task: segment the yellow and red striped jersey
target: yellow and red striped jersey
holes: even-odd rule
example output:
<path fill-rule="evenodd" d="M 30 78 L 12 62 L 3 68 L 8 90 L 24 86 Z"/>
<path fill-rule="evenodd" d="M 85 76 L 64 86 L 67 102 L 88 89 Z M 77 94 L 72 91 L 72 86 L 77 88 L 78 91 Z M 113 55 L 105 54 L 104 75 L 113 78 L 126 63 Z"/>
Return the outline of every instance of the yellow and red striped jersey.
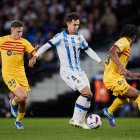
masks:
<path fill-rule="evenodd" d="M 25 70 L 24 69 L 24 54 L 25 52 L 32 53 L 32 51 L 34 55 L 35 51 L 34 53 L 34 48 L 26 39 L 22 38 L 18 39 L 20 40 L 15 40 L 11 39 L 9 35 L 1 37 L 0 38 L 0 49 L 2 61 L 2 75 L 7 74 L 12 74 L 14 73 L 16 75 L 22 74 Z"/>
<path fill-rule="evenodd" d="M 119 57 L 118 55 L 119 59 L 125 68 L 127 66 L 129 55 L 130 57 L 130 44 L 128 40 L 126 40 L 128 39 L 124 37 L 122 38 L 121 38 L 113 44 L 119 48 L 121 52 L 120 56 Z M 109 58 L 108 59 L 106 62 L 107 62 L 105 67 L 104 78 L 107 78 L 108 80 L 108 78 L 113 76 L 117 77 L 121 75 L 120 71 L 117 65 Z"/>

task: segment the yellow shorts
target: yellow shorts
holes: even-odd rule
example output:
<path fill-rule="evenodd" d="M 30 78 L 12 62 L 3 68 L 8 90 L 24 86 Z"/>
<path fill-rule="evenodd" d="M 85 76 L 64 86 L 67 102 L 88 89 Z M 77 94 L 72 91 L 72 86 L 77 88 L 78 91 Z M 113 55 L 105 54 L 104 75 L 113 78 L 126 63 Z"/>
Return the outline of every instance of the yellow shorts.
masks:
<path fill-rule="evenodd" d="M 26 91 L 26 92 L 30 91 L 30 88 L 26 77 L 24 76 L 19 77 L 21 78 L 14 76 L 8 75 L 4 75 L 3 78 L 4 81 L 8 87 L 12 92 L 19 87 L 24 88 L 22 89 Z"/>
<path fill-rule="evenodd" d="M 105 79 L 104 78 L 104 83 L 107 88 L 108 89 L 112 91 L 113 91 L 113 95 L 116 96 L 120 96 L 118 95 L 122 96 L 125 95 L 125 94 L 128 90 L 130 87 L 130 86 L 127 82 L 123 76 L 120 76 L 120 77 L 112 79 L 107 79 L 109 80 Z"/>

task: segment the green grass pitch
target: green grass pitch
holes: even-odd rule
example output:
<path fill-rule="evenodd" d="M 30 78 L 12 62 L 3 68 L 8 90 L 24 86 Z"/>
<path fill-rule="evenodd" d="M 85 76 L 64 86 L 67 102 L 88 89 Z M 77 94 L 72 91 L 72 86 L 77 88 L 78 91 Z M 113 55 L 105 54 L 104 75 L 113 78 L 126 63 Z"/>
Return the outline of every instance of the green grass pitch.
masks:
<path fill-rule="evenodd" d="M 125 119 L 116 118 L 117 127 L 112 127 L 110 126 L 105 118 L 102 118 L 102 125 L 99 129 L 86 130 L 79 128 L 74 127 L 68 124 L 69 118 L 27 118 L 23 120 L 24 130 L 17 130 L 15 126 L 14 125 L 14 121 L 16 121 L 12 118 L 9 118 L 5 119 L 0 119 L 0 140 L 140 140 L 140 118 L 123 118 Z"/>

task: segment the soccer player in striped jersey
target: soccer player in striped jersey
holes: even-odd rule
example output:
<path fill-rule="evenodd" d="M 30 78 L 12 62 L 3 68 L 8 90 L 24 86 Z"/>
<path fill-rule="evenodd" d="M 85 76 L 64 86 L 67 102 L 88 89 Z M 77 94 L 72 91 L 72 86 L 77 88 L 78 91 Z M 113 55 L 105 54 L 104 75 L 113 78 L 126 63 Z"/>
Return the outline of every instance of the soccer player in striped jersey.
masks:
<path fill-rule="evenodd" d="M 74 109 L 73 118 L 68 122 L 72 125 L 76 126 L 81 127 L 84 129 L 89 129 L 85 122 L 85 118 L 88 110 L 89 110 L 92 97 L 92 93 L 90 88 L 90 84 L 88 79 L 84 71 L 81 69 L 80 64 L 80 49 L 83 49 L 90 57 L 98 62 L 102 65 L 104 65 L 104 61 L 101 60 L 98 56 L 88 45 L 82 34 L 78 33 L 78 29 L 80 24 L 80 19 L 78 14 L 74 13 L 69 13 L 66 18 L 67 25 L 67 29 L 57 34 L 44 45 L 37 51 L 36 55 L 32 57 L 29 62 L 29 66 L 33 67 L 33 66 L 36 62 L 37 57 L 44 53 L 47 50 L 51 47 L 56 47 L 60 61 L 60 73 L 61 77 L 65 82 L 68 86 L 70 86 L 73 90 L 77 90 L 81 93 L 77 100 L 76 101 Z"/>
<path fill-rule="evenodd" d="M 28 93 L 30 89 L 27 78 L 26 77 L 24 66 L 24 53 L 27 52 L 33 55 L 35 54 L 35 49 L 26 39 L 22 38 L 21 37 L 23 33 L 24 24 L 20 21 L 14 20 L 16 21 L 12 21 L 11 26 L 11 34 L 6 36 L 0 37 L 0 49 L 2 61 L 2 76 L 4 81 L 10 90 L 11 91 L 13 92 L 15 96 L 14 99 L 10 100 L 11 111 L 14 117 L 16 117 L 16 119 L 15 124 L 18 129 L 23 129 L 23 126 L 21 122 L 25 114 L 26 106 L 26 102 L 28 94 Z"/>
<path fill-rule="evenodd" d="M 113 92 L 113 95 L 117 97 L 109 108 L 104 108 L 103 111 L 104 115 L 108 118 L 109 123 L 111 126 L 115 126 L 116 124 L 113 114 L 131 100 L 135 101 L 138 105 L 139 111 L 140 109 L 140 91 L 136 89 L 129 85 L 125 79 L 125 76 L 132 78 L 136 78 L 140 79 L 140 74 L 136 73 L 132 73 L 126 69 L 127 64 L 130 56 L 130 52 L 132 43 L 135 41 L 137 33 L 137 27 L 134 25 L 128 24 L 124 25 L 124 26 L 122 30 L 121 38 L 116 41 L 112 47 L 109 52 L 109 57 L 107 61 L 106 62 L 105 68 L 103 81 L 104 81 L 105 86 Z"/>

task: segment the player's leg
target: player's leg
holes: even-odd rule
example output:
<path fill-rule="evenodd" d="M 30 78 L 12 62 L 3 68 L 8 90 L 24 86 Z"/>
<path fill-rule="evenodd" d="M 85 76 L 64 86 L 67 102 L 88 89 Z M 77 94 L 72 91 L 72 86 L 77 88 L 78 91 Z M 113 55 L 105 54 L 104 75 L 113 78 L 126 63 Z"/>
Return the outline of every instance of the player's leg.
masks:
<path fill-rule="evenodd" d="M 108 113 L 112 115 L 118 110 L 122 108 L 125 104 L 129 102 L 129 99 L 124 97 L 124 98 L 120 96 L 121 97 L 116 98 L 113 102 L 112 104 L 108 109 Z"/>
<path fill-rule="evenodd" d="M 91 98 L 91 94 L 92 94 L 89 89 L 89 83 L 86 83 L 83 79 L 84 76 L 85 78 L 85 75 L 81 76 L 81 75 L 74 72 L 70 70 L 62 70 L 64 71 L 60 71 L 61 77 L 64 80 L 66 84 L 72 88 L 72 89 L 77 90 L 80 92 L 81 92 L 81 94 L 76 101 L 75 105 L 74 110 L 73 116 L 69 123 L 76 126 L 79 126 L 85 129 L 89 129 L 85 123 L 85 120 L 84 120 L 88 110 L 90 106 Z"/>
<path fill-rule="evenodd" d="M 70 120 L 73 121 L 77 121 L 81 123 L 83 128 L 85 129 L 89 129 L 85 123 L 85 118 L 90 107 L 91 101 L 91 94 L 92 94 L 89 88 L 89 87 L 86 86 L 86 87 L 79 91 L 81 94 L 77 99 L 75 105 L 72 119 Z"/>
<path fill-rule="evenodd" d="M 17 117 L 18 115 L 18 101 L 17 103 L 15 97 L 16 99 L 16 95 L 14 98 L 9 100 L 10 105 L 11 109 L 11 112 L 14 117 Z"/>
<path fill-rule="evenodd" d="M 14 117 L 17 117 L 18 115 L 18 110 L 19 104 L 25 101 L 26 101 L 27 97 L 26 93 L 20 86 L 13 91 L 13 92 L 15 96 L 13 99 L 10 99 L 9 103 L 10 101 L 11 111 Z"/>
<path fill-rule="evenodd" d="M 23 120 L 26 110 L 26 105 L 28 93 L 30 89 L 29 84 L 28 86 L 28 81 L 25 79 L 26 80 L 22 81 L 22 87 L 21 87 L 24 92 L 24 94 L 26 97 L 26 99 L 20 102 L 18 108 L 18 115 L 16 119 L 15 125 L 16 125 L 18 129 L 23 129 L 23 126 L 21 122 Z"/>
<path fill-rule="evenodd" d="M 15 116 L 17 118 L 15 124 L 16 125 L 18 129 L 23 129 L 23 127 L 21 121 L 23 119 L 25 112 L 26 106 L 27 92 L 30 90 L 27 79 L 25 75 L 22 75 L 18 77 L 14 77 L 10 75 L 6 75 L 4 76 L 3 77 L 5 82 L 9 89 L 13 92 L 15 96 L 13 100 L 10 100 L 11 111 L 14 117 Z M 22 85 L 22 87 L 20 86 Z M 20 84 L 21 82 L 21 85 Z"/>
<path fill-rule="evenodd" d="M 135 87 L 130 87 L 126 93 L 125 96 L 136 102 L 138 106 L 138 107 L 140 111 L 140 91 L 134 88 Z"/>
<path fill-rule="evenodd" d="M 24 117 L 26 106 L 27 93 L 24 91 L 22 87 L 18 87 L 17 89 L 12 92 L 16 95 L 14 99 L 15 99 L 18 104 L 18 109 L 17 116 L 15 124 L 18 130 L 19 129 L 23 129 L 23 125 L 22 125 L 21 121 Z"/>
<path fill-rule="evenodd" d="M 129 98 L 130 99 L 136 102 L 138 105 L 139 111 L 140 109 L 140 91 L 130 86 L 126 92 L 127 93 L 122 93 L 121 91 L 121 96 L 118 97 L 120 98 L 116 98 L 112 104 L 107 110 L 107 108 L 103 109 L 104 115 L 108 117 L 108 122 L 109 120 L 110 125 L 114 126 L 116 125 L 113 114 L 115 112 L 122 107 L 128 102 L 129 102 Z"/>
<path fill-rule="evenodd" d="M 140 111 L 140 93 L 135 101 L 137 104 Z"/>
<path fill-rule="evenodd" d="M 114 115 L 113 114 L 118 110 L 124 106 L 125 104 L 129 102 L 129 99 L 127 98 L 119 97 L 115 99 L 109 108 L 104 108 L 103 111 L 104 115 L 108 118 L 108 121 L 111 126 L 115 126 L 116 124 L 114 117 Z"/>
<path fill-rule="evenodd" d="M 17 114 L 18 108 L 18 104 L 23 101 L 26 100 L 27 96 L 24 91 L 21 87 L 17 80 L 13 78 L 15 77 L 12 76 L 4 76 L 4 80 L 6 84 L 10 90 L 10 91 L 14 93 L 15 96 L 14 99 L 12 99 L 10 100 L 11 112 L 15 118 L 16 116 L 17 118 L 18 112 Z"/>
<path fill-rule="evenodd" d="M 127 96 L 125 96 L 126 92 L 129 90 L 130 86 L 126 81 L 125 78 L 121 77 L 117 78 L 119 79 L 114 79 L 114 82 L 112 82 L 107 86 L 111 87 L 112 92 L 113 90 L 113 95 L 117 97 L 113 102 L 109 108 L 104 108 L 103 111 L 104 115 L 108 118 L 108 121 L 111 126 L 115 126 L 116 124 L 113 113 L 115 112 L 122 107 L 128 102 L 129 102 L 129 98 L 128 100 Z"/>
<path fill-rule="evenodd" d="M 89 87 L 86 86 L 86 87 L 79 91 L 81 94 L 77 99 L 75 105 L 72 119 L 70 120 L 70 124 L 77 125 L 76 123 L 79 122 L 81 127 L 85 129 L 89 129 L 90 128 L 86 125 L 85 120 L 85 118 L 90 107 L 91 101 L 91 94 L 92 94 L 89 88 Z"/>
<path fill-rule="evenodd" d="M 77 98 L 74 109 L 73 117 L 72 118 L 81 121 L 79 122 L 83 122 L 90 107 L 91 101 L 91 94 L 92 94 L 89 88 L 90 87 L 86 87 L 84 88 L 80 91 L 79 92 L 81 93 L 79 97 Z"/>
<path fill-rule="evenodd" d="M 19 87 L 14 90 L 13 93 L 15 94 L 15 98 L 14 99 L 17 104 L 23 102 L 24 100 L 25 102 L 27 98 L 27 94 L 26 93 L 23 89 L 23 88 L 19 86 Z"/>
<path fill-rule="evenodd" d="M 91 102 L 92 94 L 91 90 L 90 89 L 90 84 L 88 79 L 85 73 L 83 71 L 81 72 L 80 72 L 76 78 L 78 79 L 78 82 L 75 82 L 76 90 L 78 90 L 80 92 L 80 96 L 77 99 L 75 105 L 73 116 L 73 118 L 76 118 L 76 115 L 81 122 L 84 121 L 88 110 L 89 110 Z"/>
<path fill-rule="evenodd" d="M 109 119 L 110 117 L 109 121 L 111 125 L 115 125 L 113 113 L 115 112 L 122 107 L 128 102 L 129 102 L 130 99 L 136 102 L 138 105 L 139 111 L 140 109 L 140 91 L 136 89 L 135 88 L 130 86 L 128 90 L 127 89 L 126 93 L 121 96 L 118 97 L 120 98 L 116 98 L 112 104 L 108 109 L 105 109 L 103 110 L 105 115 L 108 116 Z"/>
<path fill-rule="evenodd" d="M 25 114 L 26 108 L 26 101 L 21 102 L 19 104 L 18 111 L 18 115 L 16 119 L 15 125 L 16 125 L 18 129 L 23 129 L 23 126 L 21 122 L 23 119 Z"/>

